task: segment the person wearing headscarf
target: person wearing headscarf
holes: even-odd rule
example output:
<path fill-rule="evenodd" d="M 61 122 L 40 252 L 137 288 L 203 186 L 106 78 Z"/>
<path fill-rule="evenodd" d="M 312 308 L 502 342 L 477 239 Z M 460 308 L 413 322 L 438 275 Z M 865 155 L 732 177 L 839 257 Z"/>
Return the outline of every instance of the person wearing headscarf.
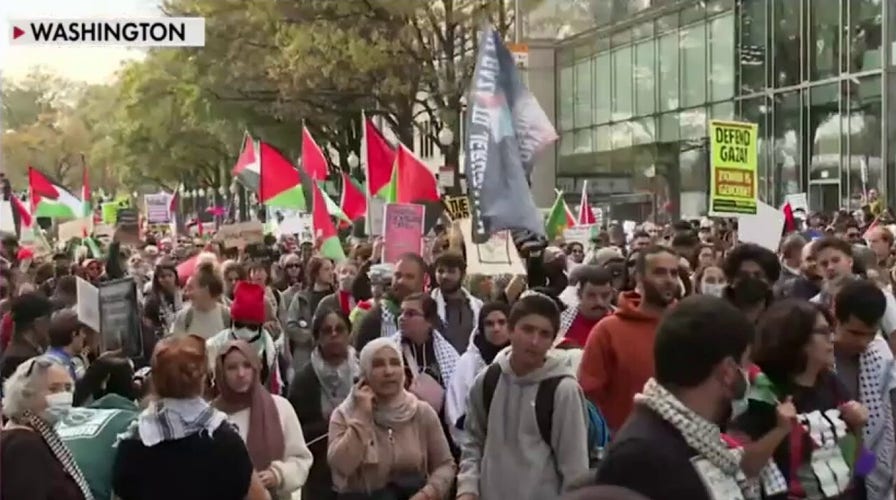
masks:
<path fill-rule="evenodd" d="M 18 366 L 4 384 L 3 412 L 8 421 L 0 434 L 3 446 L 0 450 L 0 465 L 3 477 L 0 487 L 0 497 L 4 500 L 94 500 L 84 475 L 74 459 L 71 452 L 52 426 L 72 405 L 74 384 L 67 367 L 54 358 L 39 356 L 26 361 Z"/>
<path fill-rule="evenodd" d="M 289 402 L 283 397 L 269 393 L 260 382 L 261 362 L 256 351 L 242 340 L 229 341 L 218 353 L 215 374 L 218 397 L 212 402 L 213 406 L 227 414 L 229 421 L 235 425 L 246 444 L 254 467 L 262 482 L 273 498 L 280 500 L 298 500 L 301 496 L 300 490 L 305 482 L 312 462 L 312 456 L 307 446 L 296 414 Z"/>
<path fill-rule="evenodd" d="M 312 334 L 316 344 L 309 363 L 297 373 L 289 387 L 289 399 L 296 411 L 314 459 L 307 481 L 302 491 L 304 500 L 336 500 L 330 469 L 327 463 L 327 433 L 331 414 L 346 398 L 360 373 L 356 352 L 350 344 L 351 327 L 347 317 L 340 309 L 318 311 L 312 322 Z"/>
<path fill-rule="evenodd" d="M 353 388 L 350 395 L 333 413 L 329 426 L 328 461 L 332 472 L 334 487 L 341 494 L 392 495 L 388 498 L 409 499 L 445 499 L 454 480 L 456 466 L 438 416 L 431 406 L 420 401 L 405 389 L 405 369 L 401 349 L 396 342 L 387 338 L 378 338 L 367 343 L 360 353 L 361 379 Z"/>
<path fill-rule="evenodd" d="M 465 353 L 460 356 L 455 372 L 446 394 L 445 417 L 452 437 L 455 443 L 461 443 L 463 438 L 464 419 L 466 414 L 468 394 L 477 376 L 484 368 L 492 363 L 501 350 L 509 345 L 509 333 L 507 325 L 510 309 L 509 305 L 499 302 L 491 302 L 485 304 L 480 311 L 477 327 L 474 332 L 472 342 Z"/>
<path fill-rule="evenodd" d="M 212 406 L 202 398 L 208 366 L 205 342 L 200 336 L 189 335 L 163 338 L 156 346 L 151 362 L 153 399 L 138 417 L 137 423 L 119 443 L 113 470 L 113 491 L 122 500 L 265 500 L 271 498 L 254 467 L 249 453 L 239 433 L 227 421 L 228 415 Z"/>

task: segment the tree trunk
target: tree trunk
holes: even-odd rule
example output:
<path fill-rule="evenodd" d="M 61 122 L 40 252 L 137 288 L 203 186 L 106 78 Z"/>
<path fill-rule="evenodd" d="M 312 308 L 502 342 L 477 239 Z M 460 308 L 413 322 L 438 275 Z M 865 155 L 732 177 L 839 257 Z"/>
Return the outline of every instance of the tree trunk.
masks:
<path fill-rule="evenodd" d="M 397 107 L 396 120 L 398 125 L 396 131 L 399 141 L 412 151 L 415 151 L 413 109 L 409 103 L 400 103 Z"/>

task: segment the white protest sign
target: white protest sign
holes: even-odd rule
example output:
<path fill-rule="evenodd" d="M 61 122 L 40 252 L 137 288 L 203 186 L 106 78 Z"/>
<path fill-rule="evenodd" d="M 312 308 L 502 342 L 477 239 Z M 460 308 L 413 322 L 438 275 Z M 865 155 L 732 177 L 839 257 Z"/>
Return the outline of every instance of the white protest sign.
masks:
<path fill-rule="evenodd" d="M 789 203 L 793 211 L 802 210 L 808 214 L 809 208 L 807 193 L 803 192 L 799 193 L 785 195 L 784 203 Z"/>
<path fill-rule="evenodd" d="M 746 214 L 738 215 L 738 241 L 744 243 L 753 243 L 766 248 L 774 252 L 778 251 L 782 233 L 785 222 L 785 217 L 783 212 L 761 201 L 757 201 L 757 211 L 756 215 Z"/>
<path fill-rule="evenodd" d="M 8 232 L 14 234 L 16 233 L 12 207 L 10 201 L 2 201 L 0 204 L 0 231 Z"/>
<path fill-rule="evenodd" d="M 505 230 L 492 234 L 487 242 L 482 244 L 474 244 L 472 237 L 472 225 L 470 219 L 462 219 L 454 222 L 459 224 L 465 242 L 468 274 L 499 275 L 503 274 L 526 275 L 526 269 L 520 258 L 509 231 Z"/>
<path fill-rule="evenodd" d="M 100 310 L 100 301 L 99 290 L 89 282 L 77 276 L 76 281 L 76 288 L 77 298 L 76 311 L 78 319 L 95 331 L 99 332 L 101 327 Z"/>
<path fill-rule="evenodd" d="M 580 225 L 568 228 L 563 231 L 563 238 L 566 243 L 578 243 L 587 249 L 590 245 L 590 241 L 594 225 Z"/>

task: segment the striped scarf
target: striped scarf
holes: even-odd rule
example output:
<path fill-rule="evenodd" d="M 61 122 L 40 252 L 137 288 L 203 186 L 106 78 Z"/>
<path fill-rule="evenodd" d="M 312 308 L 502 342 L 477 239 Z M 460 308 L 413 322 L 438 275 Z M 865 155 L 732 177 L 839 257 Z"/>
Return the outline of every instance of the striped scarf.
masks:
<path fill-rule="evenodd" d="M 76 483 L 83 495 L 85 500 L 93 500 L 93 496 L 86 479 L 74 459 L 70 451 L 56 432 L 47 422 L 30 411 L 25 411 L 23 417 L 23 423 L 39 434 L 48 446 L 56 459 L 59 461 L 65 471 Z"/>

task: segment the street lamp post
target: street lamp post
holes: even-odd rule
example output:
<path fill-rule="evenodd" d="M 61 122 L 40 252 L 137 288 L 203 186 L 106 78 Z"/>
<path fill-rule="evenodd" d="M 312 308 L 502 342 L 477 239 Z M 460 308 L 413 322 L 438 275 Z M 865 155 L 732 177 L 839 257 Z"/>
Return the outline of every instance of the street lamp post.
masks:
<path fill-rule="evenodd" d="M 450 184 L 451 195 L 458 195 L 460 190 L 459 173 L 458 165 L 451 165 L 447 163 L 447 159 L 451 156 L 452 150 L 454 147 L 454 133 L 447 125 L 443 125 L 439 133 L 437 138 L 439 142 L 443 147 L 444 154 L 443 156 L 446 162 L 441 172 L 450 172 L 452 176 L 452 181 Z"/>

